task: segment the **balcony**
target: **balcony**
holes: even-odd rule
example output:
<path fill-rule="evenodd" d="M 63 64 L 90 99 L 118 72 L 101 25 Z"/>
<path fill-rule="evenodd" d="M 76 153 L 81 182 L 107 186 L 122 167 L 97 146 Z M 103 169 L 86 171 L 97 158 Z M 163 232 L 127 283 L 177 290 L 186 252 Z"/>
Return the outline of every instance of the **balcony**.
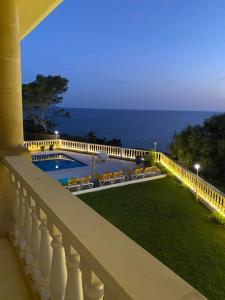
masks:
<path fill-rule="evenodd" d="M 11 199 L 12 226 L 9 233 L 10 239 L 17 254 L 27 282 L 31 285 L 31 289 L 35 295 L 43 299 L 96 299 L 116 299 L 120 300 L 133 299 L 169 299 L 205 299 L 202 295 L 165 266 L 90 208 L 75 196 L 67 191 L 47 175 L 35 167 L 26 159 L 20 156 L 5 156 L 2 163 L 7 168 L 13 195 Z M 128 149 L 129 155 L 138 150 Z M 111 147 L 110 151 L 116 150 Z"/>
<path fill-rule="evenodd" d="M 151 255 L 89 207 L 77 197 L 71 194 L 46 174 L 34 167 L 30 161 L 30 155 L 26 148 L 35 149 L 42 143 L 48 145 L 49 141 L 45 141 L 26 143 L 24 148 L 23 137 L 20 63 L 20 40 L 27 34 L 60 3 L 60 0 L 37 1 L 4 0 L 0 1 L 0 115 L 0 224 L 0 248 L 1 274 L 0 298 L 6 300 L 10 299 L 95 300 L 118 300 L 181 299 L 206 299 L 200 293 Z M 224 195 L 210 185 L 175 163 L 161 153 L 157 153 L 157 160 L 193 190 L 198 192 L 199 198 L 223 212 L 224 208 Z M 134 159 L 135 155 L 142 154 L 143 150 L 127 149 L 56 140 L 54 145 L 59 149 L 94 153 L 103 148 L 110 156 L 130 159 Z"/>

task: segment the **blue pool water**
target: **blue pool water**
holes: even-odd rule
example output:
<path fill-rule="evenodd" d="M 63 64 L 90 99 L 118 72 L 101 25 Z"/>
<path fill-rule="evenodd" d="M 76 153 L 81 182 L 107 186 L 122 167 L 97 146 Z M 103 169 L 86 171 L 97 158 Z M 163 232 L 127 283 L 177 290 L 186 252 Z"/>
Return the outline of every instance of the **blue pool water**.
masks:
<path fill-rule="evenodd" d="M 65 169 L 81 167 L 86 166 L 85 164 L 81 162 L 63 155 L 57 155 L 57 158 L 54 158 L 54 155 L 50 156 L 48 156 L 50 155 L 46 156 L 46 160 L 42 155 L 41 158 L 42 160 L 36 160 L 37 159 L 38 159 L 38 156 L 35 156 L 35 162 L 34 160 L 33 163 L 43 171 L 45 172 L 54 171 Z"/>

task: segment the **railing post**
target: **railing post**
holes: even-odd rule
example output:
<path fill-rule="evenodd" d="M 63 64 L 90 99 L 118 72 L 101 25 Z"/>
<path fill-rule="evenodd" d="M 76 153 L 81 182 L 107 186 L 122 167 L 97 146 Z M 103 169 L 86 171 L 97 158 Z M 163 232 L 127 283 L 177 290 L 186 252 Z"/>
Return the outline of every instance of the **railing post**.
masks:
<path fill-rule="evenodd" d="M 37 214 L 36 205 L 32 206 L 32 210 L 31 214 L 32 220 L 31 241 L 31 248 L 32 258 L 31 271 L 31 275 L 35 283 L 37 282 L 40 275 L 39 270 L 39 262 L 38 262 L 40 247 L 40 237 L 39 222 Z"/>
<path fill-rule="evenodd" d="M 11 182 L 13 190 L 13 220 L 14 222 L 12 230 L 12 239 L 13 245 L 16 247 L 18 245 L 19 241 L 19 239 L 18 241 L 20 231 L 19 226 L 19 198 L 18 183 L 15 177 L 14 178 L 13 180 L 12 175 L 11 173 Z"/>
<path fill-rule="evenodd" d="M 87 286 L 86 292 L 87 300 L 103 300 L 104 296 L 104 287 L 103 282 L 102 284 L 99 280 L 99 282 L 95 282 Z"/>
<path fill-rule="evenodd" d="M 69 252 L 67 256 L 67 267 L 68 275 L 66 289 L 65 296 L 65 300 L 84 300 L 83 286 L 82 283 L 82 274 L 80 268 L 80 255 L 74 251 L 72 251 L 71 247 L 69 247 L 68 252 Z"/>
<path fill-rule="evenodd" d="M 49 299 L 50 295 L 49 286 L 50 275 L 52 260 L 52 248 L 50 244 L 51 243 L 51 239 L 47 226 L 47 217 L 41 217 L 41 223 L 39 227 L 41 232 L 40 246 L 39 257 L 39 265 L 40 277 L 38 285 L 39 294 L 41 299 L 45 300 Z"/>
<path fill-rule="evenodd" d="M 25 222 L 25 203 L 23 195 L 23 188 L 20 184 L 19 195 L 19 226 L 20 230 L 19 239 L 19 255 L 21 259 L 22 259 L 24 255 L 24 251 L 25 245 L 26 244 L 24 234 L 25 236 L 25 226 L 24 228 Z"/>
<path fill-rule="evenodd" d="M 103 300 L 104 296 L 104 285 L 99 279 L 93 271 L 83 262 L 82 265 L 82 274 L 84 274 L 83 280 L 84 292 L 85 296 L 85 300 Z"/>
<path fill-rule="evenodd" d="M 125 149 L 124 148 L 120 148 L 120 154 L 121 158 L 125 158 Z"/>
<path fill-rule="evenodd" d="M 30 265 L 32 261 L 31 246 L 31 231 L 32 225 L 31 216 L 30 201 L 29 196 L 26 191 L 25 198 L 25 220 L 24 224 L 25 230 L 25 238 L 26 244 L 24 250 L 24 258 L 26 265 L 26 272 L 29 273 L 30 273 Z"/>
<path fill-rule="evenodd" d="M 53 234 L 52 236 L 52 240 L 51 245 L 53 250 L 52 263 L 50 277 L 50 290 L 51 300 L 63 300 L 65 296 L 67 277 L 66 263 L 65 254 L 64 248 L 62 244 L 62 235 L 60 234 Z"/>

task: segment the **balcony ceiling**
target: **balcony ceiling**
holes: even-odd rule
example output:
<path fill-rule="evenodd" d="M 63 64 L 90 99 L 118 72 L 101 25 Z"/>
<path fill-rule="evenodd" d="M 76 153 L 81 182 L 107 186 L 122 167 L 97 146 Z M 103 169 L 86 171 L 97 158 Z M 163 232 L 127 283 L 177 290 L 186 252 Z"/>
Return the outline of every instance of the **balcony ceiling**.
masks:
<path fill-rule="evenodd" d="M 21 32 L 20 38 L 21 40 L 30 32 L 48 15 L 64 0 L 18 0 L 19 9 L 20 23 L 20 34 Z"/>

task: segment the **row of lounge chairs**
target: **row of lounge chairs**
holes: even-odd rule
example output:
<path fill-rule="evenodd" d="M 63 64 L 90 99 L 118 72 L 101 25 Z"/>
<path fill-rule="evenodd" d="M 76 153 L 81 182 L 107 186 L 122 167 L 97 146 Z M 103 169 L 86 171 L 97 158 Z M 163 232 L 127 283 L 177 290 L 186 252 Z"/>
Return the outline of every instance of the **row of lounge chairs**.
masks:
<path fill-rule="evenodd" d="M 107 172 L 100 174 L 96 174 L 95 179 L 95 181 L 93 181 L 91 176 L 87 176 L 80 178 L 72 178 L 68 180 L 65 182 L 61 182 L 68 190 L 73 189 L 77 190 L 78 191 L 92 188 L 95 184 L 101 186 L 108 184 L 123 182 L 126 180 L 131 180 L 152 176 L 156 176 L 154 175 L 160 174 L 160 170 L 156 167 L 136 167 L 138 168 L 124 170 L 124 171 L 119 170 L 114 172 Z"/>
<path fill-rule="evenodd" d="M 156 167 L 138 167 L 134 169 L 130 169 L 126 170 L 125 171 L 128 177 L 133 180 L 133 179 L 137 179 L 147 177 L 157 175 L 155 174 L 160 173 L 160 170 Z"/>
<path fill-rule="evenodd" d="M 67 183 L 65 185 L 66 189 L 71 190 L 69 189 L 73 189 L 72 188 L 78 191 L 81 190 L 85 189 L 89 189 L 93 187 L 94 186 L 94 182 L 92 182 L 92 180 L 91 176 L 85 176 L 81 178 L 73 178 L 69 179 Z"/>
<path fill-rule="evenodd" d="M 96 180 L 98 181 L 100 186 L 102 186 L 106 184 L 106 183 L 111 184 L 118 182 L 123 182 L 125 179 L 125 175 L 123 175 L 122 171 L 117 171 L 113 172 L 109 172 L 101 174 L 97 174 L 96 176 Z"/>

